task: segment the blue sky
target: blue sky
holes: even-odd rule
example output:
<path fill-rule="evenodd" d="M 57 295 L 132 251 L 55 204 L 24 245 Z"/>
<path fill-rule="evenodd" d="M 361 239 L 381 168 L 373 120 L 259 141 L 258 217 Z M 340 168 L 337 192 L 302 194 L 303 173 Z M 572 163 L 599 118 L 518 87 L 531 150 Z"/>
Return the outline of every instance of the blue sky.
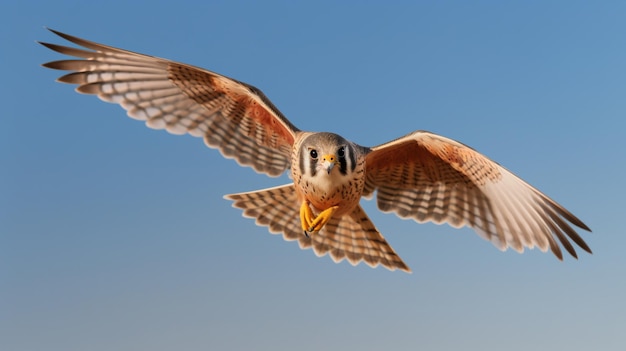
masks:
<path fill-rule="evenodd" d="M 626 342 L 626 236 L 624 232 L 626 145 L 623 135 L 626 106 L 626 5 L 622 2 L 534 1 L 452 1 L 385 4 L 374 2 L 216 2 L 212 4 L 143 2 L 17 2 L 0 4 L 2 126 L 0 136 L 0 350 L 346 350 L 551 350 L 622 350 Z M 372 219 L 414 273 L 410 274 L 333 263 L 265 231 L 221 198 L 225 194 L 284 184 L 288 178 L 270 179 L 204 148 L 201 139 L 172 136 L 127 118 L 120 107 L 74 93 L 72 87 L 53 82 L 60 74 L 38 65 L 62 57 L 36 44 L 35 40 L 62 43 L 43 26 L 110 45 L 201 66 L 258 86 L 300 129 L 336 132 L 362 145 L 373 146 L 421 128 L 467 143 L 508 168 L 580 216 L 595 232 L 581 234 L 595 252 L 561 262 L 537 250 L 502 253 L 467 229 L 416 223 L 378 212 L 373 202 L 362 203 Z"/>

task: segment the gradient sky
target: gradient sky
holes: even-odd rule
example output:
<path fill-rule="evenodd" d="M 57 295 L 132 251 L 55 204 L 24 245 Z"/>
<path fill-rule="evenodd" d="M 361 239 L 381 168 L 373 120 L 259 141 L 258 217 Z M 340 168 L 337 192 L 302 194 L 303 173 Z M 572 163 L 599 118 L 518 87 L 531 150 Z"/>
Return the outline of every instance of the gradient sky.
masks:
<path fill-rule="evenodd" d="M 0 349 L 13 351 L 240 350 L 623 350 L 626 343 L 626 237 L 624 231 L 626 158 L 626 3 L 562 1 L 433 1 L 385 5 L 375 2 L 271 2 L 263 4 L 229 1 L 201 5 L 197 2 L 87 2 L 61 1 L 0 3 L 2 125 L 0 135 Z M 335 262 L 268 233 L 221 198 L 225 194 L 284 184 L 288 178 L 271 179 L 205 148 L 200 138 L 173 136 L 128 118 L 120 107 L 72 92 L 74 87 L 53 82 L 60 74 L 39 65 L 63 57 L 34 42 L 64 43 L 43 26 L 110 45 L 201 66 L 257 86 L 301 129 L 336 132 L 362 145 L 374 146 L 421 128 L 464 142 L 491 157 L 570 209 L 594 230 L 581 235 L 595 252 L 560 261 L 537 250 L 501 252 L 468 229 L 414 223 L 377 211 L 374 202 L 362 202 L 375 224 L 413 271 L 413 275 Z"/>

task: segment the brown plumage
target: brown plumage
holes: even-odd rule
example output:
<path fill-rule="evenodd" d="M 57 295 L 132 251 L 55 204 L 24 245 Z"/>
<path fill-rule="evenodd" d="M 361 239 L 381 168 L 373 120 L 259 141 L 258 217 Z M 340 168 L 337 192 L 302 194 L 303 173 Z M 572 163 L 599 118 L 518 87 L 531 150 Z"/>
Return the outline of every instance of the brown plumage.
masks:
<path fill-rule="evenodd" d="M 401 217 L 423 222 L 447 223 L 455 227 L 470 226 L 501 250 L 511 247 L 521 253 L 525 247 L 551 251 L 562 260 L 559 242 L 572 256 L 577 257 L 572 241 L 587 252 L 592 252 L 571 225 L 588 230 L 586 225 L 563 207 L 498 164 L 463 144 L 425 131 L 417 131 L 390 142 L 371 148 L 358 145 L 335 134 L 302 132 L 289 122 L 261 91 L 252 86 L 201 68 L 102 45 L 54 31 L 57 35 L 84 48 L 74 48 L 45 43 L 41 44 L 57 52 L 79 58 L 45 63 L 45 67 L 73 72 L 58 78 L 60 82 L 77 84 L 77 92 L 96 95 L 106 101 L 120 104 L 132 118 L 145 121 L 149 128 L 164 129 L 173 134 L 188 134 L 204 138 L 206 146 L 219 149 L 224 156 L 271 176 L 278 176 L 290 168 L 293 184 L 251 192 L 227 195 L 236 207 L 244 210 L 244 216 L 255 218 L 258 225 L 267 226 L 270 232 L 282 234 L 286 241 L 297 240 L 301 248 L 311 248 L 319 257 L 328 254 L 336 263 L 346 258 L 353 266 L 363 261 L 373 267 L 380 264 L 389 269 L 411 271 L 372 223 L 359 204 L 361 197 L 372 197 L 376 191 L 377 205 L 383 212 L 394 212 Z"/>

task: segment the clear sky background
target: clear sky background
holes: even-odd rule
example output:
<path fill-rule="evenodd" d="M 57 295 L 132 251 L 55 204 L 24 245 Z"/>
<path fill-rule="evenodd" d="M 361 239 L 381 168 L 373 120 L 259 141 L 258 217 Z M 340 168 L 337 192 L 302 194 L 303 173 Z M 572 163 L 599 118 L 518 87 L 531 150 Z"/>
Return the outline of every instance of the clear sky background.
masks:
<path fill-rule="evenodd" d="M 430 1 L 411 4 L 372 2 L 212 2 L 89 2 L 61 1 L 4 1 L 0 6 L 1 69 L 0 184 L 0 349 L 14 351 L 255 350 L 624 350 L 626 339 L 626 236 L 624 232 L 626 157 L 626 3 L 619 1 Z M 154 131 L 127 117 L 121 108 L 72 91 L 74 87 L 53 82 L 61 73 L 39 67 L 41 63 L 63 58 L 34 42 L 64 43 L 42 27 L 46 26 L 109 45 L 201 66 L 257 86 L 301 129 L 336 132 L 362 145 L 374 146 L 421 128 L 461 141 L 483 152 L 551 196 L 585 221 L 595 232 L 581 234 L 595 252 L 560 262 L 549 253 L 500 251 L 467 229 L 416 223 L 378 212 L 373 201 L 363 203 L 371 218 L 415 273 L 392 272 L 319 258 L 246 219 L 221 196 L 287 183 L 287 177 L 272 179 L 242 167 L 203 146 L 202 140 Z"/>

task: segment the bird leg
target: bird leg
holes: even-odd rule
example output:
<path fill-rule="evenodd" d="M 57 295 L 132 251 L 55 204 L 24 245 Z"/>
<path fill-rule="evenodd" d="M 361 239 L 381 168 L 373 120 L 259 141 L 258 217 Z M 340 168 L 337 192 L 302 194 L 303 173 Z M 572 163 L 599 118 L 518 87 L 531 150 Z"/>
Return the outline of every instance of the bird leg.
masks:
<path fill-rule="evenodd" d="M 313 216 L 312 210 L 310 209 L 308 201 L 303 201 L 300 210 L 300 216 L 302 228 L 306 237 L 308 237 L 308 232 L 307 232 L 310 227 L 310 226 L 314 219 Z"/>
<path fill-rule="evenodd" d="M 340 206 L 333 206 L 328 208 L 321 212 L 315 219 L 312 210 L 311 210 L 307 201 L 304 201 L 300 209 L 300 216 L 302 227 L 304 233 L 308 238 L 308 233 L 317 232 L 322 229 L 327 222 L 331 219 L 334 213 Z"/>
<path fill-rule="evenodd" d="M 309 232 L 316 232 L 322 229 L 332 217 L 335 212 L 339 207 L 340 206 L 333 206 L 326 209 L 319 214 L 313 221 L 310 225 Z"/>

